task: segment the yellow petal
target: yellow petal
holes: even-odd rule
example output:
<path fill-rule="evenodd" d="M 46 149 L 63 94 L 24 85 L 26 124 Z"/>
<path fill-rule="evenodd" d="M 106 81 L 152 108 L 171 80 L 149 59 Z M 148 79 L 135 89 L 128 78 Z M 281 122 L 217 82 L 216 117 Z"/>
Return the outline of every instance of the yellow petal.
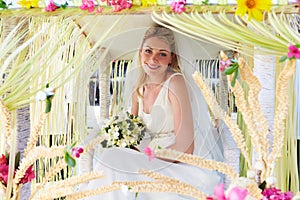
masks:
<path fill-rule="evenodd" d="M 244 16 L 245 15 L 247 11 L 247 7 L 245 6 L 238 6 L 238 7 L 235 13 L 237 15 Z"/>
<path fill-rule="evenodd" d="M 251 9 L 248 14 L 249 16 L 249 21 L 252 17 L 258 21 L 262 21 L 263 17 L 262 11 L 257 9 Z"/>
<path fill-rule="evenodd" d="M 273 3 L 272 4 L 272 0 L 256 0 L 256 5 L 255 7 L 262 10 L 270 11 L 270 9 Z"/>

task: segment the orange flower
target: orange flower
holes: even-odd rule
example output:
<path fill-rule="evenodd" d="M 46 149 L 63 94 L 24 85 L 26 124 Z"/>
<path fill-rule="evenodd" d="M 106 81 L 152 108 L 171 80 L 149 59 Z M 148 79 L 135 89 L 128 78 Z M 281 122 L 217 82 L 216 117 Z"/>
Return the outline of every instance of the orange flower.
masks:
<path fill-rule="evenodd" d="M 263 11 L 270 11 L 270 8 L 272 4 L 272 0 L 237 0 L 237 3 L 238 7 L 235 14 L 237 15 L 244 16 L 247 12 L 248 16 L 248 20 L 250 20 L 253 18 L 259 21 L 261 21 L 263 18 Z"/>

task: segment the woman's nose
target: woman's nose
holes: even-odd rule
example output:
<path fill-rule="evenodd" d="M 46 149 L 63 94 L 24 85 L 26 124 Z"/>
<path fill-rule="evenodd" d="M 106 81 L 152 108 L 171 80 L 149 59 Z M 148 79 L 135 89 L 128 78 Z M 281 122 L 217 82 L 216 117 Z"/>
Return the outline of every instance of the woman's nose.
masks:
<path fill-rule="evenodd" d="M 149 62 L 150 61 L 154 63 L 157 63 L 158 62 L 157 57 L 157 55 L 156 54 L 152 54 L 149 58 Z"/>

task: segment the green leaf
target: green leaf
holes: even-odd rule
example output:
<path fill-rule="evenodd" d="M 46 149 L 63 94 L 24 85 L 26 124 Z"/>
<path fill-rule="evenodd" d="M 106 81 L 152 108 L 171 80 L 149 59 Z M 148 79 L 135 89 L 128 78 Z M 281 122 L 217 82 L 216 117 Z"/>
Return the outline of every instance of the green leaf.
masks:
<path fill-rule="evenodd" d="M 6 1 L 0 1 L 0 8 L 4 9 L 8 9 L 8 7 L 6 3 L 4 2 Z"/>
<path fill-rule="evenodd" d="M 101 143 L 101 144 L 103 148 L 107 148 L 108 146 L 108 141 L 107 140 L 103 140 Z"/>
<path fill-rule="evenodd" d="M 235 64 L 225 69 L 224 72 L 225 75 L 229 75 L 236 71 L 237 67 L 238 69 L 238 64 Z"/>
<path fill-rule="evenodd" d="M 138 196 L 138 192 L 136 192 L 135 194 L 135 198 L 136 200 Z"/>
<path fill-rule="evenodd" d="M 70 149 L 74 148 L 76 146 L 77 142 L 78 141 L 74 141 L 72 144 Z"/>
<path fill-rule="evenodd" d="M 64 155 L 65 162 L 66 162 L 68 166 L 73 167 L 77 166 L 76 165 L 76 160 L 67 152 L 65 152 L 65 157 Z"/>
<path fill-rule="evenodd" d="M 263 191 L 266 187 L 266 181 L 263 181 L 259 186 L 259 188 Z"/>
<path fill-rule="evenodd" d="M 231 82 L 231 85 L 233 88 L 236 82 L 236 80 L 238 76 L 238 71 L 237 69 L 234 73 L 234 74 L 233 78 Z"/>
<path fill-rule="evenodd" d="M 49 113 L 51 110 L 52 102 L 51 104 L 51 99 L 47 97 L 46 100 L 46 106 L 45 113 Z"/>
<path fill-rule="evenodd" d="M 298 47 L 296 48 L 300 49 L 300 44 L 296 44 L 295 47 Z"/>
<path fill-rule="evenodd" d="M 285 55 L 281 57 L 279 61 L 280 62 L 284 62 L 288 57 Z"/>
<path fill-rule="evenodd" d="M 18 152 L 15 157 L 15 169 L 18 169 L 20 162 L 20 152 Z"/>

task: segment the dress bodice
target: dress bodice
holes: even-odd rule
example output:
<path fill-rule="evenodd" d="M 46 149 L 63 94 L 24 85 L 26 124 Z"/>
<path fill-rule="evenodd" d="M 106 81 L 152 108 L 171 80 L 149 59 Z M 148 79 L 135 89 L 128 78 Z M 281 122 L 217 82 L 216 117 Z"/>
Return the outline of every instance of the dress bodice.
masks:
<path fill-rule="evenodd" d="M 174 73 L 166 80 L 161 89 L 149 113 L 144 112 L 143 102 L 142 98 L 138 98 L 139 104 L 139 109 L 138 114 L 144 121 L 151 141 L 149 145 L 153 150 L 159 146 L 163 148 L 167 147 L 175 143 L 174 126 L 174 117 L 172 107 L 168 97 L 169 87 L 170 80 L 176 75 L 182 75 L 179 73 Z M 143 93 L 141 87 L 141 95 Z"/>

